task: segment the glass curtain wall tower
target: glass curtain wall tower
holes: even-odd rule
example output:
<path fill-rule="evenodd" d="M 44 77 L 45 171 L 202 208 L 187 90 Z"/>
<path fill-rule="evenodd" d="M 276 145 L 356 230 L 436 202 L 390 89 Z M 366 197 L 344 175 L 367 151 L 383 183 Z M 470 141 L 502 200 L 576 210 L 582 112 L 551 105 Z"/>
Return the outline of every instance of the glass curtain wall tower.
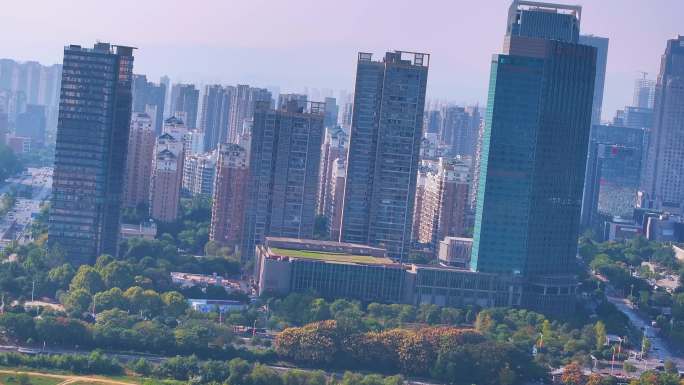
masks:
<path fill-rule="evenodd" d="M 596 66 L 596 47 L 578 44 L 581 7 L 523 1 L 514 1 L 509 12 L 509 21 L 503 54 L 493 55 L 482 149 L 471 268 L 480 272 L 519 276 L 527 282 L 527 307 L 562 311 L 570 306 L 575 288 L 574 270 L 592 107 Z"/>
<path fill-rule="evenodd" d="M 116 255 L 119 237 L 121 209 L 131 115 L 132 91 L 133 48 L 98 42 L 91 50 L 74 44 L 64 48 L 64 55 L 53 183 L 53 192 L 48 224 L 48 243 L 50 247 L 60 247 L 65 253 L 67 260 L 76 266 L 91 262 L 101 254 Z"/>

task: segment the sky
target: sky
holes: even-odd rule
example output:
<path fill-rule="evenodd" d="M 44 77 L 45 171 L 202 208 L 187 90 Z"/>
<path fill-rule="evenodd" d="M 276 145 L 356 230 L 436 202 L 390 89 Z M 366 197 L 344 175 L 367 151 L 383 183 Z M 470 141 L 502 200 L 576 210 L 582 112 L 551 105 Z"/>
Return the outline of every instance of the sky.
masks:
<path fill-rule="evenodd" d="M 0 17 L 0 56 L 20 60 L 35 60 L 45 64 L 61 63 L 64 44 L 91 46 L 97 40 L 136 47 L 134 71 L 155 80 L 166 73 L 174 81 L 233 84 L 239 83 L 265 87 L 279 86 L 281 91 L 302 92 L 304 87 L 353 91 L 357 52 L 374 52 L 376 59 L 389 49 L 431 53 L 427 98 L 460 103 L 486 103 L 491 55 L 501 51 L 509 0 L 187 0 L 4 0 Z M 617 109 L 631 103 L 634 80 L 642 70 L 655 79 L 667 40 L 684 34 L 684 0 L 578 0 L 558 2 L 583 5 L 581 32 L 610 38 L 603 111 L 603 119 L 611 119 Z"/>

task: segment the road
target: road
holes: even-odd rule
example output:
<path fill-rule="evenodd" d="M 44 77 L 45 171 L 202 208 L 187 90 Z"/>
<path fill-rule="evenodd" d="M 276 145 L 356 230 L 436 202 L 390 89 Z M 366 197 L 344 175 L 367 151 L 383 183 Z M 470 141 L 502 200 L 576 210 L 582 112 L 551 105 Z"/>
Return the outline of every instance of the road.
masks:
<path fill-rule="evenodd" d="M 0 218 L 0 250 L 5 246 L 15 241 L 20 244 L 24 244 L 32 240 L 30 230 L 33 217 L 39 213 L 41 206 L 49 197 L 51 192 L 52 178 L 52 168 L 29 168 L 26 173 L 16 177 L 7 179 L 8 183 L 0 189 L 0 194 L 4 193 L 13 188 L 21 190 L 29 191 L 30 195 L 29 197 L 18 196 L 14 207 L 6 214 Z"/>
<path fill-rule="evenodd" d="M 618 308 L 617 309 L 627 316 L 633 326 L 643 331 L 646 336 L 651 342 L 652 348 L 649 353 L 652 359 L 647 360 L 646 364 L 653 367 L 658 365 L 658 360 L 671 360 L 676 363 L 679 368 L 684 368 L 684 357 L 679 356 L 669 348 L 663 339 L 656 334 L 649 321 L 642 318 L 632 307 L 629 301 L 623 297 L 617 296 L 614 290 L 610 289 L 607 292 L 607 300 Z"/>

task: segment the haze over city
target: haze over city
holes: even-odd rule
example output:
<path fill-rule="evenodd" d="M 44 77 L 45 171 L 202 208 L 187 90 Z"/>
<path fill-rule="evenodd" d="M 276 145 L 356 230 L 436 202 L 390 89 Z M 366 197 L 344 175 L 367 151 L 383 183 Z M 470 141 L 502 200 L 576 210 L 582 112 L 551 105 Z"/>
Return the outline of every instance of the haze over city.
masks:
<path fill-rule="evenodd" d="M 16 1 L 0 6 L 0 385 L 665 385 L 684 384 L 684 0 L 578 0 L 579 4 L 528 0 L 351 0 L 347 1 L 273 0 L 108 0 Z"/>
<path fill-rule="evenodd" d="M 472 1 L 428 0 L 417 3 L 411 0 L 290 1 L 244 0 L 227 1 L 209 0 L 193 5 L 183 0 L 119 1 L 112 7 L 88 0 L 48 1 L 7 1 L 0 16 L 0 41 L 3 55 L 21 60 L 35 60 L 48 64 L 60 62 L 64 42 L 99 40 L 131 45 L 140 48 L 136 53 L 136 71 L 155 79 L 167 74 L 174 81 L 209 83 L 248 83 L 263 87 L 279 86 L 283 92 L 302 92 L 303 87 L 352 91 L 354 56 L 356 51 L 381 52 L 389 48 L 432 53 L 432 58 L 427 97 L 461 103 L 485 103 L 491 54 L 500 49 L 508 6 L 507 0 L 482 0 Z M 582 33 L 608 37 L 610 44 L 602 119 L 611 119 L 616 109 L 624 107 L 631 101 L 632 81 L 644 70 L 652 78 L 656 76 L 665 40 L 684 33 L 681 17 L 684 12 L 684 2 L 677 0 L 649 0 L 646 5 L 642 0 L 584 0 L 563 3 L 583 5 Z"/>

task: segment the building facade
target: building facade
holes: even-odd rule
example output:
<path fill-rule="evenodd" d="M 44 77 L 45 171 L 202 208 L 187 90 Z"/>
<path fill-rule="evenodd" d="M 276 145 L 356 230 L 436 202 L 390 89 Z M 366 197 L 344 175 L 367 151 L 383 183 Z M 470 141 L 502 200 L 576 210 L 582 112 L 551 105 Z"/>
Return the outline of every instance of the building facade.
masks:
<path fill-rule="evenodd" d="M 336 160 L 340 159 L 337 165 L 345 163 L 346 159 L 348 144 L 348 135 L 338 126 L 334 127 L 326 127 L 324 140 L 322 148 L 321 163 L 317 202 L 317 214 L 324 215 L 327 208 L 330 204 L 332 198 L 334 181 L 332 176 L 334 169 Z"/>
<path fill-rule="evenodd" d="M 213 195 L 214 181 L 216 173 L 217 160 L 218 154 L 214 151 L 208 153 L 192 154 L 186 151 L 185 156 L 183 170 L 182 191 L 184 195 L 192 197 L 200 197 L 198 196 L 210 197 Z"/>
<path fill-rule="evenodd" d="M 401 259 L 407 256 L 410 248 L 414 205 L 421 139 L 429 58 L 429 54 L 395 51 L 386 53 L 383 61 L 374 61 L 370 53 L 359 53 L 357 67 L 353 113 L 347 164 L 347 174 L 340 241 L 386 247 L 391 257 Z"/>
<path fill-rule="evenodd" d="M 211 151 L 217 149 L 219 143 L 226 143 L 228 139 L 229 124 L 231 113 L 231 108 L 235 91 L 235 87 L 224 87 L 220 85 L 207 85 L 205 89 L 203 100 L 200 127 L 204 134 L 204 151 Z"/>
<path fill-rule="evenodd" d="M 193 84 L 174 84 L 172 88 L 171 97 L 171 108 L 170 115 L 177 117 L 184 121 L 188 129 L 197 128 L 197 120 L 199 97 L 199 92 Z"/>
<path fill-rule="evenodd" d="M 435 169 L 427 174 L 419 212 L 418 241 L 436 250 L 438 242 L 448 236 L 463 236 L 466 230 L 469 207 L 469 199 L 471 163 L 469 158 L 442 158 L 437 161 Z"/>
<path fill-rule="evenodd" d="M 159 222 L 168 223 L 174 222 L 178 218 L 180 202 L 180 198 L 184 160 L 184 144 L 182 140 L 175 137 L 169 132 L 165 132 L 156 139 L 154 153 L 150 186 L 150 217 Z"/>
<path fill-rule="evenodd" d="M 316 211 L 322 141 L 323 137 L 324 104 L 311 102 L 308 110 L 304 110 L 295 102 L 278 109 L 270 109 L 270 102 L 259 102 L 255 108 L 251 140 L 249 185 L 242 253 L 243 258 L 249 258 L 254 255 L 255 245 L 262 243 L 265 236 L 280 236 L 300 238 L 312 238 Z"/>
<path fill-rule="evenodd" d="M 47 125 L 46 116 L 46 107 L 42 105 L 37 105 L 27 104 L 24 112 L 17 115 L 15 123 L 15 135 L 21 137 L 26 137 L 31 139 L 31 143 L 37 148 L 44 146 L 46 139 L 46 131 Z"/>
<path fill-rule="evenodd" d="M 326 203 L 324 214 L 328 223 L 330 239 L 339 239 L 340 234 L 344 197 L 344 191 L 346 179 L 346 158 L 340 158 L 333 160 L 332 170 L 330 175 L 328 188 L 329 192 L 328 198 L 325 203 Z"/>
<path fill-rule="evenodd" d="M 227 143 L 237 143 L 238 139 L 245 134 L 249 126 L 255 111 L 255 105 L 259 102 L 267 102 L 270 107 L 272 100 L 272 94 L 266 89 L 250 87 L 249 85 L 237 85 L 234 89 L 232 93 L 228 132 Z"/>
<path fill-rule="evenodd" d="M 264 244 L 257 247 L 256 279 L 259 294 L 272 293 L 283 295 L 293 292 L 305 293 L 313 291 L 326 298 L 349 298 L 366 302 L 401 303 L 415 305 L 428 304 L 457 307 L 472 305 L 482 307 L 504 306 L 519 307 L 523 304 L 523 285 L 519 279 L 436 265 L 421 265 L 397 263 L 386 257 L 384 249 L 374 248 L 357 244 L 268 237 Z M 323 253 L 313 257 L 318 251 Z"/>
<path fill-rule="evenodd" d="M 579 40 L 580 44 L 591 46 L 596 48 L 597 53 L 596 68 L 596 75 L 594 84 L 594 88 L 592 112 L 592 117 L 591 122 L 592 126 L 597 125 L 601 123 L 601 117 L 605 78 L 609 43 L 609 39 L 607 38 L 591 35 L 580 35 Z"/>
<path fill-rule="evenodd" d="M 141 204 L 149 204 L 149 189 L 150 185 L 155 143 L 156 136 L 152 118 L 145 113 L 134 113 L 131 120 L 130 131 L 128 146 L 128 154 L 126 160 L 126 180 L 124 194 L 124 207 L 134 208 Z"/>
<path fill-rule="evenodd" d="M 592 110 L 596 61 L 596 48 L 578 44 L 581 7 L 522 1 L 514 1 L 509 12 L 509 24 L 504 44 L 504 53 L 493 57 L 480 167 L 480 173 L 471 265 L 473 271 L 524 277 L 531 293 L 543 293 L 541 297 L 529 296 L 530 307 L 553 311 L 569 311 L 574 303 L 574 270 Z"/>
<path fill-rule="evenodd" d="M 636 79 L 635 82 L 633 101 L 632 105 L 636 107 L 650 109 L 654 109 L 655 97 L 655 93 L 656 81 L 652 79 L 646 79 L 646 72 L 642 78 Z"/>
<path fill-rule="evenodd" d="M 452 155 L 472 156 L 475 154 L 477 137 L 481 118 L 478 107 L 471 107 L 451 106 L 442 107 L 441 115 L 442 121 L 439 134 L 440 142 L 449 149 Z"/>
<path fill-rule="evenodd" d="M 157 84 L 148 81 L 146 75 L 133 75 L 133 113 L 148 113 L 152 119 L 155 135 L 157 136 L 161 134 L 164 117 L 164 112 L 167 88 L 165 84 Z"/>
<path fill-rule="evenodd" d="M 684 213 L 684 137 L 682 127 L 684 127 L 684 35 L 677 38 L 669 40 L 664 54 L 661 59 L 661 65 L 655 90 L 654 126 L 649 139 L 649 146 L 644 167 L 642 181 L 642 189 L 646 196 L 646 203 L 647 207 L 679 214 Z"/>
<path fill-rule="evenodd" d="M 245 210 L 247 199 L 246 195 L 248 183 L 249 171 L 247 152 L 243 147 L 235 144 L 221 144 L 219 148 L 214 191 L 213 192 L 211 225 L 209 234 L 210 240 L 232 247 L 239 246 L 242 240 Z"/>
<path fill-rule="evenodd" d="M 90 263 L 102 253 L 117 255 L 120 226 L 120 218 L 131 115 L 133 48 L 97 42 L 92 49 L 71 45 L 65 47 L 55 157 L 52 198 L 48 226 L 48 243 L 50 247 L 59 246 L 65 253 L 67 259 L 75 265 Z"/>

